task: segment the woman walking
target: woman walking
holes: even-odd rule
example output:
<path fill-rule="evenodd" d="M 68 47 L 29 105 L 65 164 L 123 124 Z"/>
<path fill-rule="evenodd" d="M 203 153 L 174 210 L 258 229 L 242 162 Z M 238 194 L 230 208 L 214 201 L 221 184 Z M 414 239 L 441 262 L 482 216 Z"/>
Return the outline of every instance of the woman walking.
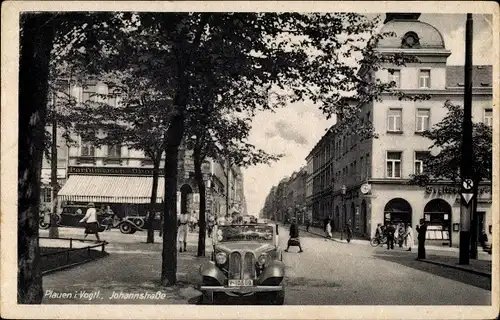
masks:
<path fill-rule="evenodd" d="M 332 238 L 332 232 L 331 221 L 332 220 L 328 219 L 325 230 L 326 230 L 326 237 L 328 238 Z"/>
<path fill-rule="evenodd" d="M 405 248 L 407 248 L 407 251 L 411 251 L 414 243 L 413 232 L 413 231 L 410 224 L 408 223 L 406 227 L 405 236 Z"/>
<path fill-rule="evenodd" d="M 188 228 L 189 216 L 186 212 L 185 212 L 179 216 L 178 223 L 178 234 L 179 252 L 186 252 Z"/>
<path fill-rule="evenodd" d="M 99 242 L 101 241 L 98 233 L 99 231 L 99 227 L 97 219 L 97 213 L 93 203 L 89 203 L 88 206 L 88 210 L 87 208 L 86 215 L 80 221 L 80 223 L 86 223 L 85 228 L 85 232 L 84 239 L 86 238 L 88 234 L 95 234 L 97 241 L 95 242 Z"/>

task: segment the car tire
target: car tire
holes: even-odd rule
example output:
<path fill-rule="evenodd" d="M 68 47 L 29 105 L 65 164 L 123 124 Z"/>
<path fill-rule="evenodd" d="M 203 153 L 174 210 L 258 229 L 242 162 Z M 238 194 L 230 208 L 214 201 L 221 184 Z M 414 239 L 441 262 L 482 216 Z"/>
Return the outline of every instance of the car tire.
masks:
<path fill-rule="evenodd" d="M 39 228 L 44 230 L 49 229 L 50 225 L 50 223 L 46 223 L 44 220 L 44 218 L 40 218 L 39 223 Z"/>
<path fill-rule="evenodd" d="M 132 227 L 127 223 L 123 223 L 121 224 L 120 225 L 120 229 L 121 233 L 126 234 L 131 234 L 132 232 Z"/>
<path fill-rule="evenodd" d="M 214 304 L 214 293 L 211 291 L 205 291 L 203 292 L 202 293 L 201 300 L 201 304 L 204 305 L 210 305 Z"/>
<path fill-rule="evenodd" d="M 285 296 L 285 292 L 286 291 L 283 290 L 275 292 L 270 292 L 262 293 L 259 297 L 262 303 L 265 304 L 278 305 L 282 305 L 284 304 Z"/>
<path fill-rule="evenodd" d="M 145 224 L 145 221 L 141 218 L 135 218 L 133 221 L 134 224 L 139 228 L 143 228 Z"/>

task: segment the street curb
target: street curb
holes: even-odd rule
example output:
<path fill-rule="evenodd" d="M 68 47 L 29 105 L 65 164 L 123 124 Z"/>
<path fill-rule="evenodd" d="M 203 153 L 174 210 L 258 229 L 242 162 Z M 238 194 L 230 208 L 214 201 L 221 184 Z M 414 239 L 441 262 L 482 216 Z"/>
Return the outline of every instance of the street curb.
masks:
<path fill-rule="evenodd" d="M 61 271 L 75 267 L 81 265 L 94 261 L 100 260 L 101 259 L 106 257 L 108 256 L 101 256 L 103 257 L 93 258 L 89 259 L 74 263 L 65 265 L 51 269 L 47 270 L 42 272 L 42 276 L 48 275 L 56 272 Z"/>
<path fill-rule="evenodd" d="M 445 267 L 447 267 L 463 271 L 479 275 L 487 277 L 491 279 L 491 273 L 488 273 L 476 270 L 470 269 L 455 265 L 439 262 L 434 261 L 426 259 L 419 259 L 419 261 L 425 262 L 427 263 Z"/>

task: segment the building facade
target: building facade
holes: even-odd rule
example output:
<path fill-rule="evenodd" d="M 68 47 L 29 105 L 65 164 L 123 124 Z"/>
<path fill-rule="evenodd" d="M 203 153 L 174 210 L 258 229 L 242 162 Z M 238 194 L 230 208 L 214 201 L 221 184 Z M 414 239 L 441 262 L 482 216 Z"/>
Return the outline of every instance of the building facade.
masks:
<path fill-rule="evenodd" d="M 298 171 L 294 172 L 290 177 L 283 178 L 278 185 L 272 187 L 265 200 L 261 217 L 272 220 L 284 222 L 287 219 L 294 218 L 299 223 L 303 223 L 308 217 L 306 193 L 307 173 L 305 166 Z"/>
<path fill-rule="evenodd" d="M 412 94 L 428 94 L 432 99 L 423 101 L 406 101 L 389 94 L 383 94 L 381 101 L 373 101 L 362 106 L 360 117 L 371 123 L 378 138 L 361 139 L 355 135 L 344 132 L 335 132 L 335 126 L 323 137 L 307 157 L 308 163 L 312 162 L 313 170 L 308 179 L 312 180 L 313 192 L 308 198 L 312 206 L 313 219 L 320 219 L 328 215 L 333 215 L 334 226 L 337 230 L 347 222 L 351 223 L 356 234 L 368 238 L 374 235 L 378 222 L 382 224 L 403 222 L 416 226 L 420 219 L 425 219 L 429 226 L 426 237 L 431 242 L 457 247 L 459 240 L 460 204 L 459 189 L 446 180 L 424 188 L 408 184 L 411 176 L 423 172 L 423 158 L 428 154 L 432 142 L 422 136 L 422 132 L 429 129 L 445 117 L 448 110 L 443 106 L 447 100 L 455 104 L 463 105 L 464 66 L 447 66 L 447 59 L 451 52 L 446 49 L 442 36 L 436 28 L 418 20 L 419 14 L 388 14 L 382 32 L 392 32 L 396 35 L 379 41 L 377 50 L 384 55 L 402 51 L 418 58 L 420 62 L 407 64 L 403 67 L 388 65 L 373 73 L 360 72 L 367 80 L 376 79 L 389 82 L 393 81 L 401 91 Z M 492 125 L 492 66 L 473 66 L 473 122 L 482 121 L 488 125 Z M 480 193 L 477 205 L 479 228 L 491 232 L 491 181 L 480 186 Z"/>
<path fill-rule="evenodd" d="M 80 136 L 72 133 L 73 144 L 67 145 L 59 129 L 58 136 L 58 180 L 61 187 L 58 194 L 59 204 L 62 209 L 62 213 L 73 214 L 79 209 L 83 211 L 84 206 L 89 202 L 94 202 L 97 207 L 109 207 L 120 216 L 135 215 L 145 215 L 149 207 L 152 190 L 152 176 L 153 164 L 143 151 L 130 148 L 125 145 L 106 145 L 99 147 L 93 146 L 92 141 L 86 141 Z M 243 176 L 238 167 L 228 168 L 225 162 L 209 158 L 201 165 L 206 188 L 206 214 L 225 215 L 226 197 L 231 197 L 233 204 L 244 203 Z M 181 146 L 178 155 L 177 207 L 178 213 L 183 210 L 198 217 L 199 203 L 200 199 L 197 184 L 194 178 L 194 168 L 193 151 Z M 90 99 L 94 93 L 107 94 L 108 90 L 105 83 L 95 82 L 90 86 L 85 87 L 72 86 L 69 91 L 79 104 Z M 42 174 L 42 203 L 48 206 L 52 201 L 50 190 L 50 161 L 44 159 Z M 164 160 L 160 164 L 160 174 L 157 192 L 158 211 L 161 211 L 164 200 L 164 180 L 163 176 Z M 120 104 L 116 99 L 108 99 L 107 103 L 111 105 Z M 101 129 L 98 134 L 103 138 L 107 133 Z M 225 177 L 229 171 L 229 178 Z"/>

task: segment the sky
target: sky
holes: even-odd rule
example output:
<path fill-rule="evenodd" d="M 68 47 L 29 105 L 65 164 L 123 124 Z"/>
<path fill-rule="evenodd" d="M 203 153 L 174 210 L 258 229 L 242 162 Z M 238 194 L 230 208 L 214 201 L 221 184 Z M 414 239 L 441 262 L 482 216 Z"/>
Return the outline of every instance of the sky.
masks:
<path fill-rule="evenodd" d="M 254 119 L 249 142 L 269 153 L 284 154 L 283 158 L 271 165 L 261 165 L 243 169 L 244 179 L 244 187 L 248 213 L 258 215 L 272 186 L 277 185 L 282 178 L 289 176 L 306 164 L 305 158 L 323 135 L 326 129 L 335 123 L 335 118 L 327 120 L 325 115 L 311 102 L 306 101 L 287 106 L 274 112 L 264 112 L 257 115 Z M 422 14 L 419 20 L 430 24 L 437 28 L 443 36 L 446 49 L 450 50 L 451 54 L 447 61 L 447 65 L 464 65 L 466 14 Z M 473 33 L 473 64 L 493 64 L 492 32 L 491 16 L 474 15 Z"/>

